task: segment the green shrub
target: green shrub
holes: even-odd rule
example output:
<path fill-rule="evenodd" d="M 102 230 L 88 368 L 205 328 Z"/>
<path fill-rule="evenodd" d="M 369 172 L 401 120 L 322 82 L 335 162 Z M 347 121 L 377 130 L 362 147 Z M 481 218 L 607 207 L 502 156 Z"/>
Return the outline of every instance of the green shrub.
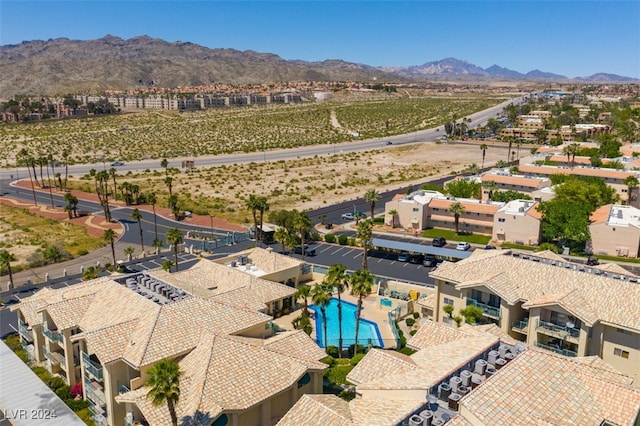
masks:
<path fill-rule="evenodd" d="M 46 383 L 48 387 L 50 387 L 53 391 L 57 393 L 60 389 L 66 386 L 65 382 L 61 377 L 55 376 L 56 377 L 51 377 Z M 69 394 L 70 396 L 70 391 Z"/>
<path fill-rule="evenodd" d="M 77 412 L 85 409 L 88 407 L 88 403 L 86 400 L 78 399 L 80 400 L 70 399 L 65 399 L 64 401 L 66 405 L 70 407 L 72 411 Z"/>
<path fill-rule="evenodd" d="M 352 384 L 347 381 L 346 377 L 353 368 L 351 365 L 341 366 L 342 365 L 337 365 L 325 371 L 323 376 L 332 383 L 337 384 Z"/>
<path fill-rule="evenodd" d="M 76 412 L 74 413 L 86 424 L 91 426 L 96 424 L 93 420 L 92 415 L 89 411 L 87 407 Z"/>
<path fill-rule="evenodd" d="M 4 341 L 7 346 L 13 351 L 15 352 L 20 349 L 22 349 L 22 346 L 20 336 L 13 334 L 8 336 L 7 336 Z"/>
<path fill-rule="evenodd" d="M 355 344 L 351 345 L 350 345 L 348 349 L 348 354 L 349 358 L 352 358 L 354 356 Z M 364 346 L 360 344 L 358 344 L 357 349 L 358 353 L 364 353 Z"/>
<path fill-rule="evenodd" d="M 375 217 L 373 223 L 376 224 L 380 224 L 380 225 L 384 224 L 384 217 Z"/>
<path fill-rule="evenodd" d="M 409 356 L 415 353 L 416 351 L 408 347 L 402 347 L 398 352 Z"/>
<path fill-rule="evenodd" d="M 39 366 L 35 366 L 31 368 L 34 373 L 35 374 L 45 383 L 46 383 L 51 379 L 51 375 L 49 373 L 44 367 Z"/>
<path fill-rule="evenodd" d="M 350 401 L 354 399 L 356 395 L 355 392 L 350 391 L 346 390 L 342 390 L 337 396 L 346 401 Z"/>
<path fill-rule="evenodd" d="M 348 245 L 351 246 L 355 246 L 357 245 L 356 238 L 352 237 L 349 237 L 348 240 Z"/>
<path fill-rule="evenodd" d="M 412 330 L 408 333 L 412 336 L 415 335 L 417 332 L 417 330 Z"/>
<path fill-rule="evenodd" d="M 414 325 L 416 320 L 410 317 L 409 317 L 405 319 L 405 321 L 406 325 L 410 327 Z"/>
<path fill-rule="evenodd" d="M 321 234 L 317 232 L 313 232 L 311 235 L 312 240 L 316 241 L 320 241 L 321 239 Z"/>
<path fill-rule="evenodd" d="M 78 252 L 78 256 L 83 256 L 88 254 L 89 253 L 88 250 L 84 249 L 80 249 Z"/>
<path fill-rule="evenodd" d="M 342 234 L 338 236 L 338 244 L 342 245 L 346 245 L 348 242 L 348 237 L 345 235 Z"/>
<path fill-rule="evenodd" d="M 335 235 L 333 234 L 326 234 L 324 237 L 325 242 L 330 243 L 335 243 L 336 239 Z"/>
<path fill-rule="evenodd" d="M 57 389 L 55 392 L 56 394 L 61 399 L 66 402 L 68 400 L 73 400 L 74 398 L 70 391 L 70 386 L 69 386 L 65 384 Z"/>
<path fill-rule="evenodd" d="M 352 366 L 356 366 L 362 359 L 366 355 L 363 353 L 358 353 L 351 358 L 350 363 Z"/>
<path fill-rule="evenodd" d="M 416 319 L 418 319 L 420 315 L 419 312 L 414 312 L 413 314 L 413 318 Z"/>
<path fill-rule="evenodd" d="M 338 347 L 330 345 L 326 347 L 326 353 L 330 356 L 334 358 L 338 358 L 339 356 L 339 351 Z"/>
<path fill-rule="evenodd" d="M 334 367 L 336 364 L 336 359 L 332 356 L 328 355 L 330 356 L 328 356 L 322 360 L 322 362 L 328 365 L 330 366 L 328 367 Z"/>

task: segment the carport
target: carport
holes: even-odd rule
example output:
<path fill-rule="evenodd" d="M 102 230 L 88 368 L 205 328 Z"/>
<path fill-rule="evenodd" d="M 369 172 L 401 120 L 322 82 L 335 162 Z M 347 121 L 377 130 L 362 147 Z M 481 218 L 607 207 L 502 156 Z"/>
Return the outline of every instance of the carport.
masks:
<path fill-rule="evenodd" d="M 415 253 L 435 255 L 440 258 L 451 260 L 459 260 L 464 259 L 470 256 L 472 252 L 424 245 L 423 244 L 411 243 L 385 239 L 377 238 L 372 238 L 372 247 L 380 249 L 386 249 L 400 251 L 405 251 L 411 253 Z"/>

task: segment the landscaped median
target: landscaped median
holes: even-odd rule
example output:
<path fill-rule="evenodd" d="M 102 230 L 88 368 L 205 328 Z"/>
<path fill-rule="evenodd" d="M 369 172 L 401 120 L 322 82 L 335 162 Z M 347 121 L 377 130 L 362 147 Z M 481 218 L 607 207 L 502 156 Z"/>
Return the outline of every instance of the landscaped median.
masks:
<path fill-rule="evenodd" d="M 452 242 L 467 242 L 472 244 L 487 245 L 491 240 L 491 236 L 469 233 L 463 232 L 457 233 L 454 231 L 441 229 L 431 228 L 423 231 L 421 236 L 427 238 L 444 237 L 447 241 Z"/>

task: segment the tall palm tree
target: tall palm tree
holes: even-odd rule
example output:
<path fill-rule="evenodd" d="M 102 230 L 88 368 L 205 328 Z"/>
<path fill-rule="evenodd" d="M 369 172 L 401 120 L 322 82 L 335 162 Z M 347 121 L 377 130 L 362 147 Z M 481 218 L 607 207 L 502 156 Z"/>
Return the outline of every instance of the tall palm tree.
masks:
<path fill-rule="evenodd" d="M 154 226 L 155 240 L 158 240 L 157 223 L 157 218 L 156 213 L 155 206 L 157 202 L 157 197 L 155 193 L 156 192 L 152 192 L 147 195 L 147 203 L 151 205 L 152 207 L 153 214 L 154 220 Z"/>
<path fill-rule="evenodd" d="M 371 219 L 368 219 L 359 223 L 356 230 L 356 238 L 362 243 L 363 249 L 362 269 L 366 270 L 368 269 L 367 260 L 368 249 L 372 239 L 373 234 L 372 233 L 373 223 Z"/>
<path fill-rule="evenodd" d="M 268 211 L 270 207 L 267 198 L 263 196 L 259 196 L 261 197 L 257 197 L 257 202 L 256 206 L 259 212 L 260 224 L 260 243 L 264 242 L 264 234 L 262 230 L 263 228 L 263 220 L 265 211 Z"/>
<path fill-rule="evenodd" d="M 171 228 L 173 229 L 168 230 L 165 236 L 167 243 L 173 245 L 175 262 L 175 271 L 178 272 L 178 245 L 183 242 L 183 235 L 180 230 L 176 228 Z"/>
<path fill-rule="evenodd" d="M 106 229 L 103 234 L 103 239 L 109 243 L 111 248 L 113 263 L 114 267 L 116 265 L 115 248 L 114 244 L 116 236 L 115 230 L 111 229 Z"/>
<path fill-rule="evenodd" d="M 311 220 L 306 212 L 297 212 L 293 218 L 293 226 L 298 233 L 301 241 L 302 255 L 302 259 L 304 262 L 305 250 L 304 251 L 305 244 L 305 237 L 307 233 L 311 230 L 312 226 Z"/>
<path fill-rule="evenodd" d="M 64 194 L 64 201 L 68 204 L 65 206 L 65 210 L 68 211 L 69 217 L 70 220 L 72 217 L 72 212 L 74 217 L 77 217 L 77 205 L 79 202 L 78 198 L 73 195 L 72 193 L 68 192 Z"/>
<path fill-rule="evenodd" d="M 62 156 L 64 160 L 65 164 L 65 171 L 64 186 L 64 190 L 68 189 L 67 188 L 68 173 L 69 157 L 69 151 L 65 148 L 62 153 Z"/>
<path fill-rule="evenodd" d="M 282 244 L 282 252 L 285 253 L 288 242 L 290 238 L 290 234 L 289 236 L 287 229 L 283 227 L 280 227 L 275 230 L 274 235 L 274 239 L 278 242 Z"/>
<path fill-rule="evenodd" d="M 259 239 L 258 222 L 257 216 L 258 208 L 259 203 L 258 198 L 255 194 L 250 194 L 249 198 L 246 201 L 245 205 L 247 209 L 251 211 L 253 217 L 254 225 L 254 235 L 257 244 Z"/>
<path fill-rule="evenodd" d="M 180 377 L 183 373 L 180 369 L 178 363 L 174 360 L 168 359 L 164 359 L 155 363 L 148 372 L 149 377 L 146 382 L 146 385 L 149 389 L 147 396 L 151 401 L 153 405 L 158 407 L 166 404 L 168 408 L 173 426 L 178 426 L 178 421 L 175 406 L 179 400 L 180 396 Z"/>
<path fill-rule="evenodd" d="M 627 205 L 631 205 L 633 190 L 638 187 L 640 183 L 639 179 L 635 176 L 631 175 L 624 179 L 623 182 L 627 187 L 628 191 L 628 194 Z"/>
<path fill-rule="evenodd" d="M 124 249 L 124 253 L 127 257 L 127 260 L 130 261 L 131 261 L 132 256 L 134 253 L 134 248 L 129 246 Z"/>
<path fill-rule="evenodd" d="M 327 323 L 326 308 L 329 304 L 331 299 L 331 292 L 328 286 L 323 283 L 319 283 L 314 286 L 311 290 L 310 294 L 311 294 L 313 304 L 320 309 L 323 319 L 325 351 L 328 345 L 327 336 Z M 316 329 L 316 339 L 318 332 Z M 339 348 L 339 352 L 342 350 Z"/>
<path fill-rule="evenodd" d="M 395 228 L 396 221 L 396 217 L 398 213 L 397 210 L 393 209 L 388 212 L 392 219 L 392 229 Z"/>
<path fill-rule="evenodd" d="M 163 243 L 161 239 L 155 238 L 152 244 L 153 246 L 156 250 L 156 254 L 159 253 L 160 249 L 163 247 Z"/>
<path fill-rule="evenodd" d="M 9 276 L 9 281 L 12 289 L 14 285 L 11 266 L 11 262 L 16 260 L 15 256 L 7 250 L 3 249 L 4 250 L 0 250 L 0 265 L 4 268 L 6 268 Z"/>
<path fill-rule="evenodd" d="M 301 300 L 303 304 L 303 311 L 305 315 L 309 315 L 308 308 L 308 298 L 310 295 L 311 288 L 307 285 L 301 285 L 296 291 L 294 295 L 294 296 L 296 300 L 297 301 Z"/>
<path fill-rule="evenodd" d="M 449 211 L 454 215 L 454 223 L 456 231 L 456 234 L 459 233 L 459 223 L 460 215 L 464 214 L 466 210 L 463 205 L 459 202 L 455 202 L 449 207 Z"/>
<path fill-rule="evenodd" d="M 341 293 L 348 289 L 349 285 L 349 277 L 346 272 L 346 266 L 339 264 L 333 264 L 327 271 L 326 277 L 323 281 L 330 291 L 336 290 L 338 297 L 338 302 L 337 306 L 338 310 L 339 340 L 339 357 L 341 357 L 343 343 L 342 332 L 342 312 Z"/>
<path fill-rule="evenodd" d="M 52 156 L 53 155 L 49 154 L 47 156 L 43 157 L 42 157 L 44 164 L 45 162 L 47 177 L 47 184 L 50 196 L 51 207 L 53 208 L 55 207 L 52 192 L 50 175 L 49 170 L 49 165 L 52 161 Z"/>
<path fill-rule="evenodd" d="M 370 204 L 371 217 L 371 221 L 373 221 L 374 217 L 374 212 L 375 206 L 377 201 L 379 201 L 381 197 L 379 193 L 374 189 L 368 189 L 364 195 L 364 200 Z"/>
<path fill-rule="evenodd" d="M 166 159 L 162 159 L 160 164 L 165 170 L 165 176 L 168 176 L 168 160 L 165 158 Z"/>
<path fill-rule="evenodd" d="M 117 174 L 117 170 L 113 167 L 111 167 L 108 171 L 109 175 L 112 179 L 113 183 L 113 187 L 114 191 L 113 190 L 114 199 L 116 198 L 117 190 L 117 179 L 116 181 Z"/>
<path fill-rule="evenodd" d="M 354 355 L 357 354 L 358 348 L 359 325 L 361 316 L 363 298 L 369 295 L 372 289 L 374 282 L 374 276 L 366 270 L 357 270 L 351 276 L 350 281 L 353 294 L 358 297 L 356 318 L 355 335 Z"/>
<path fill-rule="evenodd" d="M 132 211 L 131 215 L 131 219 L 137 221 L 139 227 L 139 231 L 141 246 L 142 254 L 144 257 L 145 248 L 144 250 L 143 230 L 141 222 L 142 218 L 142 214 L 137 208 Z"/>
<path fill-rule="evenodd" d="M 164 181 L 168 188 L 169 196 L 169 200 L 173 199 L 172 198 L 172 185 L 173 181 L 172 177 L 168 176 L 166 176 Z M 173 208 L 173 206 L 170 201 L 169 208 Z"/>
<path fill-rule="evenodd" d="M 32 166 L 34 160 L 33 159 L 27 150 L 23 148 L 18 154 L 18 163 L 26 166 L 29 175 L 32 192 L 35 206 L 39 206 L 38 205 L 36 197 L 35 189 L 31 172 L 30 166 Z"/>
<path fill-rule="evenodd" d="M 480 150 L 482 150 L 482 164 L 481 169 L 484 169 L 484 166 L 486 154 L 486 150 L 488 149 L 488 145 L 483 143 L 483 144 L 480 145 Z"/>

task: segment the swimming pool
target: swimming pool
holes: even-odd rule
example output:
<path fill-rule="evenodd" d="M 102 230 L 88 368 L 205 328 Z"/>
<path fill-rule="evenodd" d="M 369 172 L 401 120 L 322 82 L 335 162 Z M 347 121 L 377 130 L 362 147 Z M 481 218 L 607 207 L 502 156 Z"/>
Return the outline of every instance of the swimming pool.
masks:
<path fill-rule="evenodd" d="M 342 325 L 343 347 L 346 348 L 353 344 L 355 339 L 355 329 L 357 305 L 342 300 Z M 361 317 L 359 327 L 358 343 L 364 346 L 372 345 L 373 346 L 384 347 L 382 339 L 377 324 Z M 338 298 L 331 298 L 329 305 L 325 309 L 327 320 L 327 339 L 329 346 L 338 346 L 339 342 Z M 319 346 L 324 348 L 326 345 L 324 341 L 324 329 L 322 312 L 313 305 L 308 307 L 315 312 L 315 322 L 316 338 Z"/>

